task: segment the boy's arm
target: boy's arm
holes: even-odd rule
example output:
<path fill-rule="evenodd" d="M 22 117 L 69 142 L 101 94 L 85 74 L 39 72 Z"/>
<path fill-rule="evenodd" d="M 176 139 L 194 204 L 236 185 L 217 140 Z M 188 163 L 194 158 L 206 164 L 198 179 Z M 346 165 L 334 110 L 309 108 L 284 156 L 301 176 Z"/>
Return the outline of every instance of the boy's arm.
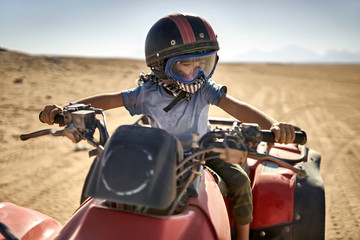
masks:
<path fill-rule="evenodd" d="M 231 95 L 224 94 L 221 98 L 219 103 L 218 106 L 235 118 L 243 122 L 250 123 L 255 123 L 259 124 L 261 128 L 266 129 L 270 129 L 273 124 L 277 122 L 277 121 L 256 108 L 244 102 L 238 100 L 230 96 Z"/>
<path fill-rule="evenodd" d="M 226 112 L 237 119 L 243 122 L 250 123 L 257 123 L 263 129 L 270 129 L 275 134 L 275 138 L 276 142 L 285 143 L 290 143 L 294 141 L 295 137 L 295 133 L 294 128 L 291 124 L 278 122 L 274 119 L 258 109 L 244 102 L 238 100 L 230 96 L 231 95 L 224 94 L 221 98 L 218 106 Z"/>
<path fill-rule="evenodd" d="M 78 100 L 76 103 L 83 104 L 91 104 L 92 107 L 96 108 L 100 108 L 104 110 L 120 107 L 124 106 L 123 99 L 120 91 L 115 93 L 106 93 L 98 95 L 92 96 Z M 63 108 L 60 106 L 53 104 L 54 105 L 49 105 L 45 106 L 44 110 L 40 113 L 39 118 L 41 122 L 46 123 L 50 125 L 54 124 L 54 120 L 55 116 L 61 112 Z"/>
<path fill-rule="evenodd" d="M 123 99 L 120 91 L 115 93 L 106 93 L 98 95 L 92 96 L 78 100 L 76 103 L 85 104 L 91 104 L 92 107 L 96 108 L 100 108 L 104 110 L 107 110 L 115 108 L 124 106 Z"/>

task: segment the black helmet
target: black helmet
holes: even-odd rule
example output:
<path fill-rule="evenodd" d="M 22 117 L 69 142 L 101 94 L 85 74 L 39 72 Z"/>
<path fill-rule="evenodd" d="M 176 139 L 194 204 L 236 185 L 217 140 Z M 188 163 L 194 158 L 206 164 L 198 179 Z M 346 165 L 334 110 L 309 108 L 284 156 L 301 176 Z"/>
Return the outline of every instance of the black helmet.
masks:
<path fill-rule="evenodd" d="M 177 14 L 172 14 L 162 18 L 155 23 L 149 31 L 146 38 L 145 47 L 146 63 L 148 67 L 157 67 L 162 61 L 174 56 L 194 53 L 199 52 L 215 51 L 219 50 L 217 38 L 212 28 L 208 22 L 199 16 L 176 13 Z"/>

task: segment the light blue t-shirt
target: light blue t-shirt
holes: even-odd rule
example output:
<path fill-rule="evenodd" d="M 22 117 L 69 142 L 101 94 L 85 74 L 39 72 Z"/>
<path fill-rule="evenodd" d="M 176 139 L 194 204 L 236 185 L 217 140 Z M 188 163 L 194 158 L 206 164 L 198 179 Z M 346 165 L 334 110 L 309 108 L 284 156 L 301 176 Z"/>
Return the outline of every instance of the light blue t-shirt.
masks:
<path fill-rule="evenodd" d="M 149 118 L 151 127 L 154 127 L 163 129 L 174 136 L 179 140 L 184 143 L 188 142 L 192 140 L 192 134 L 199 134 L 200 137 L 208 131 L 208 113 L 210 103 L 217 106 L 223 93 L 226 93 L 226 87 L 217 84 L 211 80 L 207 80 L 197 92 L 192 95 L 191 100 L 181 99 L 170 111 L 166 112 L 163 109 L 171 103 L 175 97 L 164 90 L 164 88 L 153 82 L 149 81 L 140 86 L 133 89 L 121 92 L 122 94 L 124 105 L 131 115 L 143 114 Z"/>

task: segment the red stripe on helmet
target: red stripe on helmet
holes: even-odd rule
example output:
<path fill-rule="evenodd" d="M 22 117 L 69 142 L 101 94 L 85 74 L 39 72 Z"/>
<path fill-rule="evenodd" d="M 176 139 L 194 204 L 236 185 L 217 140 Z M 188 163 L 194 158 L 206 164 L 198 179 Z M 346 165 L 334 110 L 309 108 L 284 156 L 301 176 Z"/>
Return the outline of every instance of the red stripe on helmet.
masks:
<path fill-rule="evenodd" d="M 202 19 L 207 30 L 209 35 L 210 40 L 216 40 L 216 36 L 211 26 L 205 19 L 201 18 Z"/>
<path fill-rule="evenodd" d="M 196 42 L 196 39 L 194 33 L 190 24 L 186 18 L 186 17 L 180 14 L 176 14 L 178 15 L 173 15 L 167 16 L 173 21 L 174 21 L 178 28 L 181 34 L 184 44 L 190 43 L 192 42 Z"/>

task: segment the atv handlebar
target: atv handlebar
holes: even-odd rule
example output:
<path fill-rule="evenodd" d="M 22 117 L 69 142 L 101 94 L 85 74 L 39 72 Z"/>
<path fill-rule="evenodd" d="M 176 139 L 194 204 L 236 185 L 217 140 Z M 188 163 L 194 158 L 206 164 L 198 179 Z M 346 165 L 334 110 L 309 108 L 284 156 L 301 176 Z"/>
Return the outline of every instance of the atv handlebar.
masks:
<path fill-rule="evenodd" d="M 245 128 L 251 130 L 251 132 L 248 136 L 255 135 L 256 135 L 256 132 L 260 132 L 261 138 L 259 139 L 258 140 L 270 143 L 275 143 L 275 137 L 274 133 L 269 130 L 262 130 L 258 127 L 254 127 L 256 126 L 252 124 L 244 124 L 250 126 Z M 209 117 L 209 123 L 211 124 L 228 126 L 232 126 L 235 124 L 233 123 L 241 124 L 237 120 L 225 118 L 213 117 Z M 293 142 L 292 143 L 303 145 L 307 142 L 307 136 L 305 131 L 301 130 L 301 128 L 295 127 L 295 138 Z"/>
<path fill-rule="evenodd" d="M 300 176 L 305 176 L 305 173 L 296 169 L 284 159 L 280 159 L 266 154 L 261 154 L 257 153 L 256 148 L 261 141 L 274 143 L 275 138 L 274 133 L 268 130 L 261 130 L 258 124 L 245 124 L 238 121 L 226 120 L 208 119 L 211 124 L 218 123 L 224 125 L 232 125 L 232 129 L 218 127 L 202 136 L 200 140 L 196 139 L 193 149 L 192 155 L 183 160 L 183 164 L 197 156 L 207 152 L 216 151 L 220 153 L 224 152 L 228 155 L 236 155 L 239 151 L 244 157 L 246 152 L 255 159 L 264 160 L 269 160 L 277 162 L 281 165 L 296 172 Z M 75 143 L 85 140 L 97 149 L 96 154 L 100 155 L 103 151 L 106 143 L 109 137 L 106 127 L 106 119 L 103 110 L 93 108 L 89 105 L 78 104 L 65 107 L 63 112 L 55 116 L 54 122 L 65 127 L 63 130 L 56 131 L 51 129 L 47 129 L 27 134 L 20 135 L 20 139 L 24 141 L 31 138 L 47 135 L 60 136 L 66 136 Z M 306 133 L 303 131 L 296 131 L 294 143 L 301 144 L 306 144 Z M 96 128 L 100 134 L 100 141 L 96 140 L 93 136 Z M 94 115 L 101 114 L 104 122 L 102 122 Z M 140 121 L 136 121 L 135 126 Z"/>
<path fill-rule="evenodd" d="M 307 141 L 307 136 L 305 131 L 295 131 L 295 138 L 293 142 L 293 143 L 298 144 L 304 145 Z M 262 141 L 270 143 L 274 143 L 275 141 L 275 137 L 274 133 L 269 130 L 261 130 L 262 136 Z"/>

